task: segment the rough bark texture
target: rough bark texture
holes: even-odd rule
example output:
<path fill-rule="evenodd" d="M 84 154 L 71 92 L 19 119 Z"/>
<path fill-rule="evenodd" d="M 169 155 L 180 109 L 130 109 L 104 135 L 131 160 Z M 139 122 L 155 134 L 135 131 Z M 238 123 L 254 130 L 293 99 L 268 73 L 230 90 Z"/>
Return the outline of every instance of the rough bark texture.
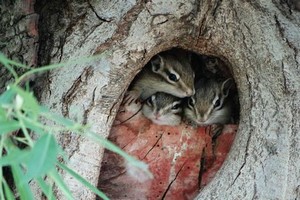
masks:
<path fill-rule="evenodd" d="M 269 1 L 257 0 L 253 1 L 241 0 L 227 1 L 215 0 L 209 1 L 188 0 L 166 1 L 159 0 L 145 1 L 112 1 L 108 0 L 96 1 L 73 1 L 53 0 L 51 1 L 39 1 L 36 5 L 36 11 L 39 15 L 39 41 L 38 64 L 52 63 L 102 53 L 101 59 L 90 64 L 80 64 L 63 68 L 50 73 L 43 88 L 42 103 L 47 105 L 55 112 L 61 113 L 67 117 L 74 118 L 79 115 L 82 122 L 92 124 L 95 131 L 104 137 L 108 136 L 112 122 L 124 93 L 133 78 L 152 56 L 161 51 L 174 47 L 181 47 L 199 53 L 214 55 L 220 57 L 231 67 L 239 92 L 241 110 L 239 130 L 232 149 L 225 163 L 212 182 L 199 194 L 198 199 L 300 199 L 300 155 L 300 137 L 298 133 L 300 129 L 300 42 L 300 17 L 299 6 L 296 1 L 276 0 Z M 68 153 L 71 165 L 81 174 L 96 185 L 102 158 L 103 149 L 91 141 L 71 133 L 61 134 L 60 140 Z M 93 194 L 83 188 L 67 176 L 65 177 L 77 199 L 93 199 Z M 12 43 L 8 49 L 15 48 Z M 76 109 L 77 113 L 72 112 Z"/>
<path fill-rule="evenodd" d="M 35 1 L 33 0 L 12 1 L 8 0 L 9 1 L 0 1 L 0 14 L 1 18 L 0 25 L 0 52 L 7 56 L 9 58 L 18 61 L 27 65 L 31 67 L 36 66 L 37 61 L 38 35 L 37 25 L 38 19 L 38 15 L 34 11 L 34 5 Z M 4 91 L 6 85 L 11 81 L 12 81 L 12 77 L 5 68 L 1 66 L 0 71 L 0 93 Z M 18 74 L 24 73 L 24 70 L 16 69 Z"/>

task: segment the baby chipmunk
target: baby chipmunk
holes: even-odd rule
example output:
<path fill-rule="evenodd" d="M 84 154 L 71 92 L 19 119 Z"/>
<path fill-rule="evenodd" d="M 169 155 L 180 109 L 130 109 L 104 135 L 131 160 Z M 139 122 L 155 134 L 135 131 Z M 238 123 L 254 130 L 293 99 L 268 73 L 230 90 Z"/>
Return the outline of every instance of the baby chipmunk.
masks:
<path fill-rule="evenodd" d="M 229 91 L 233 83 L 233 79 L 228 79 L 220 83 L 213 79 L 202 79 L 197 83 L 196 88 L 196 94 L 189 98 L 184 108 L 184 115 L 186 119 L 198 125 L 225 124 L 231 122 L 231 99 L 227 98 L 229 94 Z"/>
<path fill-rule="evenodd" d="M 152 121 L 153 123 L 161 125 L 176 125 L 180 124 L 182 116 L 182 107 L 183 99 L 174 96 L 169 94 L 165 93 L 158 92 L 149 97 L 144 103 L 142 107 L 142 111 L 143 115 Z"/>
<path fill-rule="evenodd" d="M 191 96 L 195 93 L 194 84 L 194 80 L 195 74 L 191 67 L 190 61 L 186 58 L 179 58 L 174 55 L 170 54 L 161 54 L 153 57 L 150 62 L 137 76 L 131 85 L 130 90 L 125 97 L 125 102 L 130 103 L 135 101 L 139 98 L 142 102 L 157 92 L 162 92 L 170 94 L 174 96 L 182 98 L 186 97 Z"/>

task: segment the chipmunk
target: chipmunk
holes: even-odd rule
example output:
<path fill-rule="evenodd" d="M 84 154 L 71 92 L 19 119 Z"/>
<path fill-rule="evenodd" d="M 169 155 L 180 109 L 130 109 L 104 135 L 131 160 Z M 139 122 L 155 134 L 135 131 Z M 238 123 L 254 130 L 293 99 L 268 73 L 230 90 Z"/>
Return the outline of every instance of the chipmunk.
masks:
<path fill-rule="evenodd" d="M 203 125 L 220 124 L 225 124 L 231 122 L 231 99 L 227 98 L 229 94 L 229 91 L 234 82 L 230 78 L 220 83 L 212 79 L 201 79 L 196 85 L 196 94 L 188 99 L 187 103 L 184 108 L 184 115 L 187 120 L 189 120 L 199 126 Z"/>
<path fill-rule="evenodd" d="M 137 76 L 130 87 L 130 90 L 125 97 L 123 101 L 129 104 L 139 99 L 143 101 L 145 100 L 157 92 L 162 92 L 167 93 L 180 98 L 191 96 L 195 94 L 194 83 L 194 79 L 195 75 L 188 60 L 171 54 L 161 54 L 156 56 L 152 58 L 150 62 Z"/>
<path fill-rule="evenodd" d="M 165 93 L 158 92 L 149 97 L 143 105 L 142 107 L 142 111 L 143 115 L 149 119 L 154 123 L 161 125 L 176 125 L 180 124 L 182 116 L 182 107 L 183 99 L 174 96 L 169 94 Z"/>

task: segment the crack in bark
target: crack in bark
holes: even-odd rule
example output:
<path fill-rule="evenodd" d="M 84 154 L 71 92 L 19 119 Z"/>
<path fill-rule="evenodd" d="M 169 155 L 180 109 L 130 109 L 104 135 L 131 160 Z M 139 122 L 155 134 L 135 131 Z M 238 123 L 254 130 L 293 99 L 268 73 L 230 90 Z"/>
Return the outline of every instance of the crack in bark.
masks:
<path fill-rule="evenodd" d="M 198 37 L 197 37 L 198 39 L 196 43 L 196 46 L 198 46 L 199 39 L 200 37 L 205 35 L 207 28 L 206 26 L 207 18 L 206 16 L 208 16 L 208 9 L 205 14 L 204 15 L 204 16 L 200 22 Z"/>
<path fill-rule="evenodd" d="M 90 28 L 87 34 L 84 34 L 83 39 L 78 45 L 80 47 L 82 47 L 85 43 L 88 37 L 100 26 L 104 23 L 107 23 L 112 21 L 112 19 L 107 19 L 100 17 L 93 6 L 90 2 L 89 0 L 87 2 L 87 3 L 89 7 L 95 15 L 100 21 L 101 22 L 91 27 Z M 75 26 L 75 24 L 71 26 L 71 27 Z"/>
<path fill-rule="evenodd" d="M 69 152 L 71 153 L 67 155 L 69 155 L 69 161 L 70 159 L 75 153 L 79 151 L 79 147 L 81 142 L 80 143 L 80 138 L 83 136 L 79 135 L 75 134 L 77 135 L 75 137 L 77 138 L 73 141 L 75 141 L 76 145 L 74 149 Z M 64 149 L 66 149 L 65 147 Z"/>
<path fill-rule="evenodd" d="M 296 196 L 295 200 L 299 200 L 300 196 L 300 186 L 299 184 L 296 188 Z"/>
<path fill-rule="evenodd" d="M 55 55 L 53 56 L 58 56 L 59 60 L 60 63 L 62 61 L 62 57 L 64 52 L 64 46 L 66 39 L 66 35 L 59 37 L 59 42 L 58 49 L 56 53 L 52 53 Z M 56 55 L 58 54 L 59 51 L 60 53 L 60 55 Z"/>
<path fill-rule="evenodd" d="M 191 12 L 192 16 L 193 14 L 195 18 L 199 13 L 201 11 L 200 6 L 201 8 L 200 3 L 200 1 L 195 0 L 197 1 L 194 2 L 194 8 Z"/>
<path fill-rule="evenodd" d="M 237 175 L 234 179 L 232 183 L 230 185 L 231 188 L 233 186 L 240 175 L 241 174 L 241 170 L 243 169 L 246 164 L 247 159 L 249 155 L 248 150 L 249 152 L 249 147 L 250 143 L 253 130 L 252 124 L 251 124 L 253 120 L 250 114 L 249 116 L 250 126 L 249 124 L 250 129 L 246 144 L 245 153 L 245 154 L 242 165 L 241 166 L 238 171 L 239 171 Z M 252 90 L 251 85 L 251 81 L 250 83 L 249 78 L 247 74 L 246 73 L 247 82 L 248 80 L 249 91 L 251 92 Z M 250 92 L 250 108 L 253 108 L 253 104 L 252 101 L 253 99 Z"/>
<path fill-rule="evenodd" d="M 160 136 L 156 141 L 154 144 L 148 151 L 142 159 L 143 161 L 147 156 L 155 147 L 159 141 L 160 140 L 161 140 L 163 134 L 160 134 Z"/>
<path fill-rule="evenodd" d="M 253 185 L 254 189 L 252 199 L 255 199 L 255 197 L 257 193 L 257 185 L 255 181 L 254 182 L 254 187 Z M 256 179 L 256 175 L 254 175 L 254 181 Z"/>
<path fill-rule="evenodd" d="M 291 106 L 291 108 L 297 108 L 291 110 L 292 114 L 291 125 L 290 131 L 291 129 L 291 131 L 289 135 L 290 140 L 289 141 L 289 153 L 288 164 L 288 168 L 292 166 L 292 164 L 290 164 L 291 158 L 293 162 L 293 156 L 295 159 L 295 155 L 290 155 L 293 154 L 292 151 L 294 154 L 298 154 L 295 152 L 294 152 L 297 147 L 299 143 L 298 144 L 299 141 L 297 139 L 297 135 L 299 132 L 299 125 L 300 125 L 299 121 L 300 113 L 299 102 L 299 98 L 300 96 L 297 97 L 297 93 L 293 93 L 291 97 L 292 101 Z M 299 200 L 300 198 L 300 185 L 295 186 L 296 196 L 295 200 Z M 299 174 L 297 178 L 299 179 Z M 287 181 L 288 183 L 288 179 L 287 177 Z M 288 169 L 287 169 L 288 171 L 290 170 Z"/>
<path fill-rule="evenodd" d="M 161 25 L 168 22 L 169 20 L 168 16 L 173 16 L 170 14 L 159 14 L 153 15 L 150 13 L 151 16 L 153 16 L 151 20 L 151 26 L 155 27 L 156 26 Z M 156 23 L 154 23 L 155 18 L 160 16 L 165 16 L 166 18 L 166 19 L 160 22 Z"/>
<path fill-rule="evenodd" d="M 278 27 L 279 33 L 281 37 L 283 40 L 286 39 L 284 35 L 284 29 L 281 25 L 278 19 L 277 15 L 274 15 L 275 22 L 277 27 Z"/>
<path fill-rule="evenodd" d="M 115 115 L 112 115 L 113 108 L 114 109 L 117 105 L 117 108 L 120 103 L 121 102 L 117 101 L 113 103 L 112 104 L 112 105 L 109 110 L 109 114 L 107 118 L 106 119 L 106 124 L 107 124 L 111 116 L 115 117 Z"/>
<path fill-rule="evenodd" d="M 198 177 L 198 188 L 201 189 L 202 177 L 205 171 L 205 164 L 206 164 L 205 160 L 206 162 L 205 158 L 206 154 L 205 152 L 206 146 L 204 149 L 203 147 L 201 159 L 199 160 L 200 162 L 200 167 Z"/>
<path fill-rule="evenodd" d="M 238 171 L 239 171 L 237 175 L 231 184 L 230 187 L 232 187 L 235 183 L 238 178 L 241 174 L 241 170 L 243 169 L 246 164 L 247 159 L 249 155 L 248 150 L 251 138 L 251 132 L 248 136 L 246 146 L 244 159 L 242 164 Z"/>
<path fill-rule="evenodd" d="M 264 184 L 267 185 L 266 178 L 265 173 L 266 175 L 264 165 L 263 166 L 263 161 L 260 161 L 261 167 L 262 165 L 262 170 L 264 175 L 264 179 L 262 180 L 264 180 Z M 264 161 L 265 161 L 265 160 L 264 159 Z"/>
<path fill-rule="evenodd" d="M 87 67 L 89 68 L 85 68 L 79 77 L 74 81 L 72 85 L 63 96 L 62 99 L 62 112 L 63 116 L 68 117 L 69 115 L 69 103 L 70 105 L 76 96 L 78 90 L 83 83 L 82 78 L 84 77 L 86 81 L 89 76 L 93 73 L 93 71 L 91 67 Z"/>
<path fill-rule="evenodd" d="M 92 94 L 92 98 L 88 107 L 84 112 L 83 115 L 83 125 L 86 125 L 87 123 L 88 114 L 89 114 L 93 107 L 95 100 L 95 92 L 97 88 L 98 87 L 95 87 Z"/>
<path fill-rule="evenodd" d="M 120 103 L 121 103 L 123 102 L 119 100 L 122 99 L 123 99 L 124 95 L 127 91 L 128 90 L 123 90 L 123 92 L 116 98 L 114 98 L 115 101 L 109 109 L 108 111 L 108 115 L 106 119 L 106 124 L 107 124 L 111 116 L 114 117 L 116 117 L 116 115 L 112 115 L 113 111 L 114 108 L 119 107 Z M 111 98 L 110 96 L 106 96 L 102 95 L 103 98 Z M 128 120 L 130 120 L 128 119 L 126 120 L 124 121 L 126 122 Z M 110 82 L 109 84 L 111 84 Z M 115 110 L 117 110 L 116 108 Z M 133 115 L 132 117 L 134 117 Z M 122 121 L 121 123 L 123 123 Z M 130 118 L 131 120 L 131 117 Z"/>
<path fill-rule="evenodd" d="M 75 10 L 73 7 L 73 2 L 71 1 L 66 3 L 68 4 L 65 6 L 68 8 L 64 10 L 68 13 L 65 14 L 68 16 L 69 21 L 67 26 L 66 27 L 65 34 L 67 35 L 71 35 L 74 31 L 74 27 L 75 27 L 79 24 L 86 19 L 86 17 L 88 14 L 87 10 L 88 6 L 87 2 L 84 2 L 84 11 L 83 11 L 79 9 Z M 73 14 L 76 13 L 75 15 Z"/>
<path fill-rule="evenodd" d="M 292 7 L 288 2 L 287 5 L 288 6 L 290 15 L 294 14 L 293 13 L 292 10 Z"/>
<path fill-rule="evenodd" d="M 120 147 L 123 151 L 128 145 L 132 143 L 132 140 L 133 142 L 135 138 L 132 138 L 129 142 L 122 147 Z M 131 129 L 130 128 L 130 130 L 131 130 Z M 109 138 L 109 140 L 110 140 L 110 139 Z"/>
<path fill-rule="evenodd" d="M 172 185 L 174 183 L 178 176 L 181 171 L 185 165 L 186 163 L 186 161 L 185 161 L 176 174 L 174 178 L 169 184 L 164 193 L 161 199 L 163 200 L 166 196 Z"/>
<path fill-rule="evenodd" d="M 74 133 L 72 134 L 72 132 L 68 131 L 60 133 L 64 136 L 60 137 L 60 139 L 61 145 L 65 151 L 68 151 L 66 155 L 68 156 L 68 160 L 78 151 L 80 142 L 79 141 L 81 137 L 82 136 Z M 73 144 L 71 149 L 69 145 L 72 141 L 76 144 L 74 146 Z M 68 146 L 70 148 L 65 148 Z M 72 135 L 73 137 L 74 135 L 73 139 L 72 140 Z"/>
<path fill-rule="evenodd" d="M 275 22 L 279 32 L 280 36 L 282 39 L 288 46 L 293 52 L 293 57 L 297 67 L 299 66 L 299 63 L 297 59 L 297 54 L 299 53 L 297 47 L 291 42 L 289 40 L 286 36 L 285 38 L 285 30 L 282 26 L 277 16 L 278 15 L 274 15 Z M 291 94 L 291 90 L 289 88 L 287 83 L 287 79 L 285 75 L 285 67 L 283 61 L 282 62 L 282 66 L 281 64 L 283 80 L 284 88 L 284 94 Z"/>
<path fill-rule="evenodd" d="M 243 22 L 243 20 L 238 13 L 238 7 L 234 7 L 233 11 L 235 20 L 233 21 L 237 22 L 234 24 L 239 33 L 241 33 L 242 37 L 242 43 L 245 49 L 252 49 L 253 44 L 255 44 L 252 39 L 253 37 L 251 30 L 252 30 L 247 24 Z M 247 58 L 248 63 L 251 63 L 251 60 L 249 60 L 248 56 L 245 56 L 245 58 Z M 251 41 L 251 42 L 248 46 L 247 43 L 246 44 L 247 39 Z M 244 31 L 243 24 L 247 31 Z"/>
<path fill-rule="evenodd" d="M 283 80 L 284 88 L 284 92 L 285 94 L 289 94 L 290 93 L 287 86 L 287 80 L 285 74 L 285 67 L 283 62 L 282 60 L 282 65 L 281 65 Z"/>
<path fill-rule="evenodd" d="M 277 5 L 278 5 L 278 7 L 279 11 L 280 10 L 283 8 L 280 8 L 284 6 L 281 5 L 284 3 L 287 5 L 288 9 L 288 12 L 291 16 L 293 14 L 292 10 L 292 6 L 289 1 L 290 0 L 280 0 L 280 4 L 279 5 L 276 3 L 278 2 L 273 0 L 271 1 L 276 5 Z M 282 6 L 280 7 L 279 6 Z"/>
<path fill-rule="evenodd" d="M 104 23 L 100 23 L 96 25 L 95 25 L 92 27 L 90 29 L 87 34 L 85 34 L 82 40 L 78 45 L 79 48 L 85 45 L 86 45 L 86 41 L 89 37 L 92 33 L 93 35 L 93 33 L 97 28 L 103 24 Z"/>
<path fill-rule="evenodd" d="M 238 29 L 242 36 L 242 42 L 243 44 L 245 49 L 249 49 L 248 44 L 247 46 L 246 40 L 249 38 L 251 38 L 251 31 L 250 33 L 250 37 L 246 37 L 243 31 L 242 27 L 241 27 L 238 25 L 236 25 L 237 29 Z M 235 17 L 240 21 L 242 21 L 237 17 Z M 237 11 L 235 10 L 234 10 L 235 12 Z M 247 30 L 249 31 L 248 28 Z M 236 15 L 237 16 L 237 12 Z"/>
<path fill-rule="evenodd" d="M 278 9 L 282 11 L 282 10 L 285 11 L 286 9 L 287 8 L 283 6 L 284 2 L 286 5 L 288 10 L 288 14 L 291 15 L 293 15 L 293 11 L 296 10 L 296 11 L 300 11 L 300 5 L 299 0 L 280 0 L 280 2 L 273 0 L 271 1 L 276 5 Z M 282 14 L 285 15 L 285 12 Z"/>
<path fill-rule="evenodd" d="M 109 48 L 110 48 L 116 44 L 120 43 L 122 40 L 126 39 L 129 33 L 131 26 L 136 20 L 138 16 L 142 11 L 144 8 L 144 2 L 141 0 L 139 0 L 136 4 L 136 5 L 131 8 L 126 14 L 123 18 L 117 25 L 118 28 L 117 29 L 114 35 L 105 42 L 103 43 L 96 49 L 95 54 L 100 54 Z"/>
<path fill-rule="evenodd" d="M 216 15 L 217 11 L 220 6 L 222 2 L 222 0 L 217 0 L 214 5 L 214 8 L 212 10 L 212 15 L 214 20 L 216 20 Z"/>
<path fill-rule="evenodd" d="M 197 38 L 196 46 L 198 46 L 199 41 L 199 37 L 200 39 L 202 35 L 203 37 L 207 32 L 207 27 L 206 25 L 210 15 L 213 16 L 213 19 L 216 20 L 216 15 L 217 11 L 220 6 L 222 2 L 222 0 L 217 0 L 213 5 L 209 4 L 207 9 L 204 14 L 201 20 L 198 21 L 200 21 L 199 25 L 199 29 Z M 210 39 L 211 35 L 209 35 L 208 37 L 208 41 Z M 199 4 L 201 7 L 200 3 Z"/>
<path fill-rule="evenodd" d="M 90 0 L 87 0 L 87 2 L 89 6 L 92 11 L 100 21 L 105 22 L 110 22 L 113 20 L 111 19 L 107 19 L 100 17 L 91 3 Z"/>
<path fill-rule="evenodd" d="M 278 15 L 274 15 L 275 22 L 277 27 L 278 27 L 279 33 L 284 42 L 286 42 L 286 43 L 289 47 L 289 48 L 293 50 L 294 54 L 293 56 L 295 61 L 297 65 L 298 67 L 299 65 L 299 64 L 297 60 L 297 58 L 298 50 L 296 46 L 294 46 L 292 42 L 291 43 L 287 37 L 285 37 L 285 28 L 283 27 L 282 26 L 277 16 Z"/>
<path fill-rule="evenodd" d="M 121 122 L 119 123 L 122 124 L 130 120 L 136 116 L 142 109 L 142 105 L 139 109 L 139 110 L 134 113 L 128 118 Z"/>
<path fill-rule="evenodd" d="M 250 33 L 251 39 L 253 36 L 251 30 L 251 28 L 245 23 L 242 24 L 246 27 L 246 30 L 247 28 L 249 35 Z M 252 42 L 252 39 L 251 40 Z"/>

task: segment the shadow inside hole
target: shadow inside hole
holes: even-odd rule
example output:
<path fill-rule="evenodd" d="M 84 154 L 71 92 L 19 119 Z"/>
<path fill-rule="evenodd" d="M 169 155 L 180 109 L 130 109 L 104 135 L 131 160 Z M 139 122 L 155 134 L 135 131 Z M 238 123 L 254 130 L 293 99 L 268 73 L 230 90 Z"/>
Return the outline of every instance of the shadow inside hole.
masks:
<path fill-rule="evenodd" d="M 130 176 L 127 172 L 132 167 L 126 164 L 121 157 L 109 151 L 105 151 L 101 167 L 98 188 L 104 192 L 112 199 L 155 199 L 159 198 L 182 199 L 193 199 L 204 186 L 210 181 L 221 166 L 224 161 L 234 139 L 236 133 L 239 116 L 239 104 L 236 86 L 234 82 L 231 86 L 229 92 L 232 103 L 232 110 L 230 123 L 223 126 L 219 134 L 215 138 L 213 131 L 215 126 L 198 126 L 185 120 L 176 126 L 160 125 L 154 123 L 143 115 L 138 104 L 132 103 L 128 105 L 122 104 L 108 138 L 129 154 L 147 163 L 151 172 L 153 173 L 154 179 L 142 181 L 145 178 L 143 174 L 138 173 Z M 172 49 L 159 54 L 169 53 L 186 57 L 189 61 L 195 73 L 195 84 L 200 80 L 208 80 L 212 79 L 218 82 L 222 82 L 228 79 L 233 79 L 230 69 L 225 62 L 218 58 L 213 56 L 201 55 L 180 49 Z M 143 68 L 151 67 L 151 61 Z M 129 90 L 134 86 L 130 85 Z M 141 76 L 137 75 L 136 79 Z"/>

